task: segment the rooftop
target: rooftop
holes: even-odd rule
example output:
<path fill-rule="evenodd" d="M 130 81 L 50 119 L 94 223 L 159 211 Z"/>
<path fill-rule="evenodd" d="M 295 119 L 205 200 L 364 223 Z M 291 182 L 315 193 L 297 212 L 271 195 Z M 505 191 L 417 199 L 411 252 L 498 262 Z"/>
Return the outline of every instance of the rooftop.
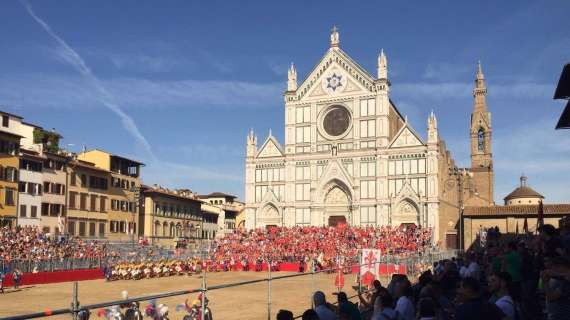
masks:
<path fill-rule="evenodd" d="M 508 200 L 520 198 L 539 198 L 544 199 L 544 196 L 543 196 L 531 188 L 527 186 L 527 177 L 523 175 L 520 179 L 521 183 L 519 187 L 518 187 L 505 197 L 504 200 Z"/>
<path fill-rule="evenodd" d="M 206 198 L 230 198 L 234 199 L 238 197 L 236 196 L 220 192 L 212 192 L 212 193 L 205 195 L 198 195 L 198 197 L 203 199 Z"/>
<path fill-rule="evenodd" d="M 537 215 L 539 205 L 512 205 L 508 206 L 495 206 L 473 207 L 465 207 L 463 213 L 464 216 L 498 216 L 521 215 Z M 543 204 L 544 215 L 570 215 L 570 204 Z"/>

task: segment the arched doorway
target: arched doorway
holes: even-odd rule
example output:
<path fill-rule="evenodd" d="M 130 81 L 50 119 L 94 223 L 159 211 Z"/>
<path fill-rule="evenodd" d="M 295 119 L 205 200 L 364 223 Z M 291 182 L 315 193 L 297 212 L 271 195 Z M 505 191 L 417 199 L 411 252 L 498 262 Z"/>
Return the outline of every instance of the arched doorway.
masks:
<path fill-rule="evenodd" d="M 325 216 L 327 220 L 326 223 L 330 226 L 335 226 L 339 224 L 346 224 L 350 219 L 350 203 L 351 205 L 350 197 L 340 186 L 336 185 L 331 187 L 325 197 L 324 203 L 325 207 Z"/>

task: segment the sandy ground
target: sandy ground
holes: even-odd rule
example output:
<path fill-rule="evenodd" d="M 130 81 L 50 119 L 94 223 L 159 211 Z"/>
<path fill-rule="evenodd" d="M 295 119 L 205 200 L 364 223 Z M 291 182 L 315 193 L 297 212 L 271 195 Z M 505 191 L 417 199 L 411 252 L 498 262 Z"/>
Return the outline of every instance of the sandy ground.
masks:
<path fill-rule="evenodd" d="M 122 290 L 127 290 L 130 297 L 134 297 L 180 290 L 200 288 L 201 280 L 199 276 L 178 276 L 166 278 L 107 282 L 103 280 L 79 281 L 79 300 L 81 305 L 91 304 L 120 299 Z M 268 282 L 263 282 L 235 287 L 209 291 L 207 295 L 215 319 L 231 320 L 236 319 L 267 319 L 268 305 Z M 72 298 L 72 283 L 57 283 L 44 285 L 26 286 L 15 292 L 11 287 L 5 294 L 0 294 L 0 317 L 36 312 L 52 309 L 69 308 Z M 334 274 L 322 274 L 314 275 L 309 274 L 299 277 L 275 280 L 271 282 L 272 314 L 271 319 L 275 319 L 275 315 L 279 309 L 287 309 L 298 315 L 310 307 L 310 299 L 313 289 L 325 292 L 328 301 L 337 301 L 332 293 L 337 291 L 334 285 Z M 207 278 L 208 286 L 266 278 L 268 273 L 244 272 L 208 273 Z M 168 305 L 170 312 L 170 319 L 182 319 L 184 312 L 175 310 L 177 304 L 183 303 L 186 298 L 196 299 L 198 294 L 161 299 L 157 302 Z M 355 293 L 351 286 L 355 284 L 355 275 L 345 275 L 345 290 L 350 296 Z M 71 316 L 53 316 L 45 319 L 71 319 Z M 91 319 L 105 319 L 98 318 L 94 309 Z M 273 276 L 285 275 L 290 273 L 273 273 Z M 148 304 L 141 302 L 141 309 Z"/>

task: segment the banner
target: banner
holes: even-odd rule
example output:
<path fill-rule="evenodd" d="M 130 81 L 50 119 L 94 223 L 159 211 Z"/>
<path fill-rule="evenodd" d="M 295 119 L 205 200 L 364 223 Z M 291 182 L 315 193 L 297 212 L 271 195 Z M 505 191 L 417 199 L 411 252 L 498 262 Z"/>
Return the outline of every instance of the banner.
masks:
<path fill-rule="evenodd" d="M 374 280 L 379 279 L 379 264 L 381 256 L 380 250 L 376 249 L 363 249 L 360 261 L 361 268 L 360 269 L 360 273 L 361 283 L 364 285 L 370 286 Z"/>

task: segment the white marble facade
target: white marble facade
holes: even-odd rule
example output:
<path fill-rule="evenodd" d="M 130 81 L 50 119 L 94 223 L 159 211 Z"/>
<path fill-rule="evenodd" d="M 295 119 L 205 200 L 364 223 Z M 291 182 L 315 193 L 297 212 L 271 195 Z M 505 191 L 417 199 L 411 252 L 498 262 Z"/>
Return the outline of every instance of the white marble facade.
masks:
<path fill-rule="evenodd" d="M 341 49 L 337 29 L 332 30 L 330 48 L 301 84 L 297 85 L 297 72 L 292 64 L 288 72 L 287 90 L 284 94 L 285 104 L 285 143 L 281 145 L 271 133 L 259 146 L 252 129 L 247 138 L 246 175 L 246 227 L 250 229 L 272 225 L 282 226 L 305 225 L 331 225 L 344 221 L 351 225 L 396 225 L 411 223 L 436 228 L 438 213 L 438 136 L 435 116 L 431 114 L 428 120 L 427 141 L 421 138 L 391 101 L 387 59 L 382 51 L 378 57 L 377 76 L 373 76 L 356 63 Z"/>

